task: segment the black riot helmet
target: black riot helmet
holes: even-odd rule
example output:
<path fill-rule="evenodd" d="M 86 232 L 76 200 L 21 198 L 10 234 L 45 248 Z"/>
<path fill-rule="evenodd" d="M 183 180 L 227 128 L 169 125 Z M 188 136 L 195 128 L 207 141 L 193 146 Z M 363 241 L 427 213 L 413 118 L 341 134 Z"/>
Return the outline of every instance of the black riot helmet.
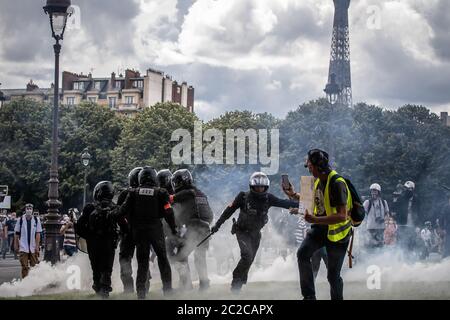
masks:
<path fill-rule="evenodd" d="M 139 181 L 138 176 L 140 172 L 143 168 L 141 167 L 136 167 L 129 172 L 128 176 L 128 180 L 129 186 L 133 188 L 137 188 L 139 185 Z"/>
<path fill-rule="evenodd" d="M 112 200 L 114 196 L 114 188 L 111 182 L 109 181 L 100 181 L 95 187 L 93 193 L 93 199 L 98 202 L 105 201 L 112 201 Z"/>
<path fill-rule="evenodd" d="M 140 171 L 138 176 L 139 186 L 151 187 L 155 187 L 158 185 L 157 182 L 157 173 L 155 169 L 151 167 L 147 166 Z"/>
<path fill-rule="evenodd" d="M 189 170 L 185 169 L 180 169 L 175 172 L 172 177 L 171 182 L 174 191 L 177 192 L 183 189 L 190 188 L 193 184 L 193 179 L 191 174 Z"/>
<path fill-rule="evenodd" d="M 270 184 L 270 181 L 266 174 L 262 172 L 256 172 L 251 175 L 251 176 L 249 180 L 249 187 L 252 192 L 256 192 L 254 188 L 257 187 L 264 187 L 264 189 L 263 193 L 266 193 L 269 188 Z"/>
<path fill-rule="evenodd" d="M 172 187 L 171 183 L 172 175 L 171 171 L 168 169 L 162 169 L 164 170 L 160 170 L 157 174 L 157 179 L 158 183 L 161 188 L 164 188 L 169 191 Z"/>

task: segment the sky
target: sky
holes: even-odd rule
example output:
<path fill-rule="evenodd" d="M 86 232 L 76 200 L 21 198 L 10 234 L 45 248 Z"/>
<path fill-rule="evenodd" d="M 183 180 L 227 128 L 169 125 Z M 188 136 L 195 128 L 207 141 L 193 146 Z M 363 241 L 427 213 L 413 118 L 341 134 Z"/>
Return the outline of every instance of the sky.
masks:
<path fill-rule="evenodd" d="M 160 70 L 195 87 L 195 111 L 201 119 L 208 120 L 227 111 L 242 110 L 271 113 L 281 118 L 302 103 L 324 96 L 323 90 L 327 82 L 334 8 L 332 0 L 71 0 L 75 11 L 65 35 L 61 57 L 61 66 L 63 70 L 86 74 L 92 72 L 94 77 L 108 77 L 112 73 L 132 67 L 144 73 L 147 68 Z M 353 97 L 354 102 L 367 102 L 394 109 L 408 103 L 423 104 L 435 112 L 450 111 L 450 0 L 352 0 L 350 7 L 351 58 Z M 53 53 L 49 22 L 42 9 L 45 0 L 0 0 L 0 88 L 24 88 L 31 78 L 39 87 L 49 87 L 53 80 Z"/>

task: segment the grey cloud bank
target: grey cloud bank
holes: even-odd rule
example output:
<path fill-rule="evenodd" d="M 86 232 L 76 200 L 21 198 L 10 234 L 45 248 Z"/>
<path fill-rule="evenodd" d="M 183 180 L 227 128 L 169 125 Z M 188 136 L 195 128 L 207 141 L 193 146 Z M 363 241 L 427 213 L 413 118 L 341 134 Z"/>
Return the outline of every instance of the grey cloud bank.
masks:
<path fill-rule="evenodd" d="M 137 0 L 131 1 L 109 0 L 72 0 L 73 4 L 79 6 L 81 11 L 81 28 L 68 31 L 63 48 L 61 64 L 64 70 L 86 73 L 93 69 L 94 75 L 106 76 L 120 68 L 130 67 L 144 70 L 149 67 L 157 68 L 193 84 L 196 88 L 197 112 L 202 119 L 209 119 L 228 110 L 247 109 L 257 112 L 270 112 L 277 116 L 283 116 L 303 102 L 322 96 L 327 76 L 333 9 L 332 0 L 196 0 Z M 407 103 L 421 103 L 436 111 L 450 111 L 450 33 L 450 3 L 445 0 L 413 0 L 393 1 L 353 0 L 350 8 L 351 48 L 354 100 L 372 102 L 388 108 L 398 107 Z M 45 1 L 27 0 L 16 1 L 0 0 L 0 81 L 4 88 L 24 87 L 31 77 L 40 87 L 48 87 L 51 81 L 53 60 L 49 25 L 42 8 Z M 368 9 L 372 4 L 379 7 L 380 29 L 369 29 L 366 24 L 371 14 Z"/>

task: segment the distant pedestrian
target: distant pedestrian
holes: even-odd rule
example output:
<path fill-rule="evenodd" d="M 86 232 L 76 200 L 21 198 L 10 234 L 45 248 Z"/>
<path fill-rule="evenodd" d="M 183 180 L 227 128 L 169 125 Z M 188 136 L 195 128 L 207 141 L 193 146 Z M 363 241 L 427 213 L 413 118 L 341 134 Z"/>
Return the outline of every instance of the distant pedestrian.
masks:
<path fill-rule="evenodd" d="M 17 220 L 16 216 L 16 212 L 12 212 L 10 216 L 5 223 L 7 228 L 7 236 L 8 246 L 10 253 L 14 253 L 14 258 L 18 260 L 18 257 L 16 252 L 14 248 L 14 233 L 15 227 Z M 4 250 L 3 253 L 3 257 L 6 257 L 6 250 Z"/>
<path fill-rule="evenodd" d="M 42 228 L 40 221 L 36 216 L 33 216 L 33 205 L 28 203 L 25 207 L 25 213 L 18 221 L 15 226 L 15 235 L 14 239 L 15 251 L 19 253 L 19 258 L 22 268 L 22 278 L 24 278 L 28 275 L 30 267 L 33 267 L 39 263 L 39 252 Z"/>
<path fill-rule="evenodd" d="M 63 246 L 64 250 L 65 253 L 70 257 L 77 253 L 77 249 L 75 233 L 74 224 L 77 221 L 73 221 L 73 214 L 69 214 L 71 215 L 65 217 L 63 224 L 60 230 L 60 234 L 64 236 Z"/>

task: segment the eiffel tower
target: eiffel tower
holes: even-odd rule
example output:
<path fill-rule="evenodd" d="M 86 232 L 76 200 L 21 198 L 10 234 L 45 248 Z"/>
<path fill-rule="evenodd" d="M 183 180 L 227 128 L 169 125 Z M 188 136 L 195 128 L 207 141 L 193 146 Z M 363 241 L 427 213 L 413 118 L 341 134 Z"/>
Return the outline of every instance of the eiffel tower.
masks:
<path fill-rule="evenodd" d="M 350 4 L 350 0 L 333 0 L 335 8 L 331 49 L 331 54 L 329 70 L 328 82 L 324 90 L 331 104 L 340 104 L 345 106 L 352 107 L 352 93 L 351 80 L 350 57 L 349 23 L 348 20 L 348 11 Z"/>

